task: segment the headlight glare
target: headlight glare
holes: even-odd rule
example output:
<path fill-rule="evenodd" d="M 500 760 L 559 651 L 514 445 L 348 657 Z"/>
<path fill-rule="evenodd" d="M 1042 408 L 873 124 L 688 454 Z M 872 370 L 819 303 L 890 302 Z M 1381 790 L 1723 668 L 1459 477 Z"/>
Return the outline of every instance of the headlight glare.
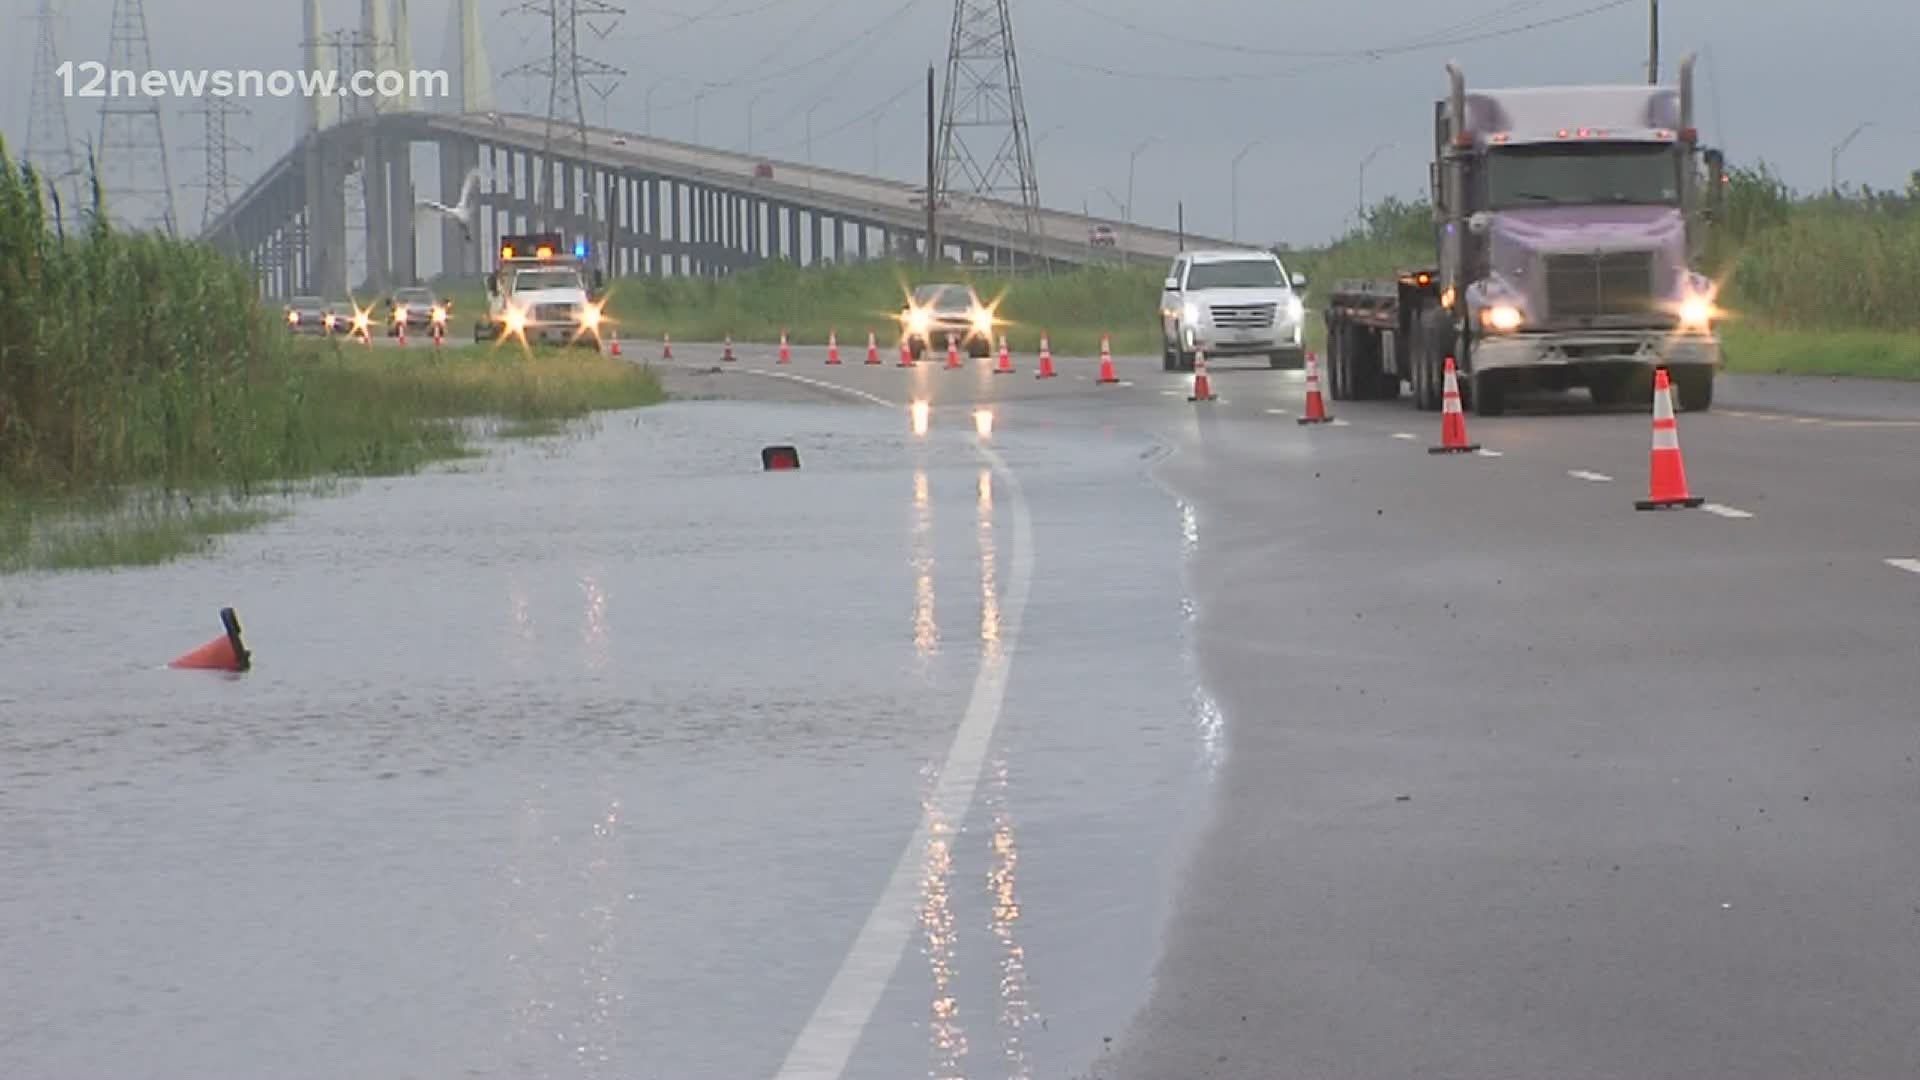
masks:
<path fill-rule="evenodd" d="M 1482 310 L 1481 319 L 1483 326 L 1496 332 L 1505 333 L 1512 332 L 1519 329 L 1523 321 L 1522 314 L 1516 306 L 1509 304 L 1497 304 Z"/>

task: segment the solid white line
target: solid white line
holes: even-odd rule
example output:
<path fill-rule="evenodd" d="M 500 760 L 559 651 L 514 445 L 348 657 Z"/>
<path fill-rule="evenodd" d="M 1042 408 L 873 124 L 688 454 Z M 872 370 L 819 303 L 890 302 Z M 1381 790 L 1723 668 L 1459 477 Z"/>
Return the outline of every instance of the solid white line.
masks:
<path fill-rule="evenodd" d="M 1569 470 L 1568 475 L 1573 478 L 1593 482 L 1612 482 L 1614 478 L 1606 474 L 1584 470 Z"/>
<path fill-rule="evenodd" d="M 1398 440 L 1414 441 L 1418 437 L 1412 433 L 1402 432 L 1395 432 L 1391 437 Z"/>
<path fill-rule="evenodd" d="M 1916 574 L 1920 574 L 1920 559 L 1906 558 L 1890 558 L 1885 560 L 1887 565 Z"/>
<path fill-rule="evenodd" d="M 975 444 L 1010 495 L 1013 541 L 1011 574 L 1001 601 L 998 648 L 984 655 L 963 718 L 954 736 L 930 800 L 880 895 L 826 991 L 778 1070 L 775 1080 L 838 1080 L 853 1054 L 917 923 L 916 898 L 935 821 L 950 833 L 958 833 L 970 808 L 1000 715 L 1033 571 L 1034 547 L 1026 498 L 1015 474 L 992 448 Z M 788 378 L 850 393 L 889 408 L 900 406 L 871 394 L 782 372 L 765 372 L 768 377 Z"/>
<path fill-rule="evenodd" d="M 1708 502 L 1701 505 L 1699 509 L 1725 518 L 1736 519 L 1749 519 L 1753 517 L 1751 513 L 1721 504 Z"/>

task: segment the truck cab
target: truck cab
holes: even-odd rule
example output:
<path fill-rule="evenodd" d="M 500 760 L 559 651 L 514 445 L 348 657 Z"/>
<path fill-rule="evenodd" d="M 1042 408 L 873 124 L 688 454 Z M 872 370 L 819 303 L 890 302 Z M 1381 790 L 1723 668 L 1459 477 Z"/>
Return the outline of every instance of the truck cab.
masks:
<path fill-rule="evenodd" d="M 530 344 L 588 345 L 599 348 L 604 303 L 590 295 L 602 284 L 598 272 L 589 275 L 584 241 L 567 250 L 561 233 L 502 236 L 498 265 L 486 278 L 488 310 L 475 325 L 475 342 L 513 337 Z"/>

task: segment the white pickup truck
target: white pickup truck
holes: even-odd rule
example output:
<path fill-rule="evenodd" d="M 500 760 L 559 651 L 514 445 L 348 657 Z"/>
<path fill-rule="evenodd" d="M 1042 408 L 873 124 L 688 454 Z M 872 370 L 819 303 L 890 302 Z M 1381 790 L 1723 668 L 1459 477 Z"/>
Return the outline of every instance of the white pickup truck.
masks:
<path fill-rule="evenodd" d="M 1260 250 L 1230 251 L 1185 252 L 1176 258 L 1164 283 L 1160 306 L 1163 331 L 1163 368 L 1168 371 L 1192 371 L 1196 352 L 1203 351 L 1210 357 L 1266 355 L 1274 368 L 1304 365 L 1304 275 L 1287 272 L 1277 255 Z"/>
<path fill-rule="evenodd" d="M 583 247 L 576 247 L 570 256 L 562 251 L 558 233 L 503 237 L 501 259 L 487 280 L 488 310 L 475 326 L 475 342 L 519 337 L 529 344 L 582 345 L 599 348 L 603 307 L 590 294 Z"/>

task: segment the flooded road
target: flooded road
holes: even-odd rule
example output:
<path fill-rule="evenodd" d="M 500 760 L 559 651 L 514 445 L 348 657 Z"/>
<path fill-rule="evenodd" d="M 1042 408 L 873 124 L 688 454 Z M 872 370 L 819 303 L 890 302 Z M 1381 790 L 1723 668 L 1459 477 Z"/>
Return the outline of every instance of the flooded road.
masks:
<path fill-rule="evenodd" d="M 898 412 L 848 404 L 691 402 L 605 417 L 593 434 L 501 446 L 486 458 L 292 505 L 289 517 L 201 559 L 155 569 L 0 581 L 0 1075 L 772 1077 L 806 1039 L 840 1045 L 847 1077 L 1073 1076 L 1119 1035 L 1144 998 L 1173 879 L 1218 751 L 1218 720 L 1196 691 L 1187 632 L 1181 507 L 1146 480 L 1146 438 L 1029 429 L 994 434 L 1004 470 L 978 451 L 969 410 L 937 407 L 924 438 Z M 239 609 L 257 667 L 243 678 L 164 670 L 164 662 L 218 632 L 217 608 Z M 895 963 L 859 995 L 870 1017 L 818 1016 L 874 921 L 894 920 Z M 975 732 L 977 783 L 957 805 L 938 774 Z M 802 446 L 800 473 L 760 473 L 758 449 L 778 441 Z M 983 670 L 1005 679 L 991 724 L 974 724 Z M 1022 559 L 1033 569 L 1021 610 L 1009 611 L 1009 579 Z M 887 903 L 901 865 L 912 868 L 904 912 Z"/>

